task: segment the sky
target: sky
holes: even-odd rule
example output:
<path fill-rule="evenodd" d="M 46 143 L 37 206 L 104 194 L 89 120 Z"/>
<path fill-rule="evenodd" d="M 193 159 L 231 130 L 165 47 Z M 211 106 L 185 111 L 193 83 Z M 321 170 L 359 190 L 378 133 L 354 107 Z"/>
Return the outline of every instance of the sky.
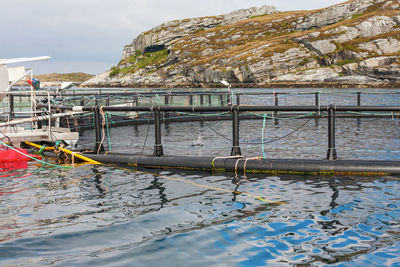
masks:
<path fill-rule="evenodd" d="M 51 59 L 47 61 L 24 64 L 28 67 L 32 67 L 35 74 L 79 72 L 98 74 L 106 71 L 118 63 L 121 58 L 123 47 L 131 42 L 140 33 L 170 20 L 225 14 L 239 9 L 269 5 L 274 5 L 279 11 L 314 9 L 326 7 L 345 1 L 342 0 L 221 0 L 111 0 L 0 0 L 0 58 L 30 57 L 50 55 Z"/>

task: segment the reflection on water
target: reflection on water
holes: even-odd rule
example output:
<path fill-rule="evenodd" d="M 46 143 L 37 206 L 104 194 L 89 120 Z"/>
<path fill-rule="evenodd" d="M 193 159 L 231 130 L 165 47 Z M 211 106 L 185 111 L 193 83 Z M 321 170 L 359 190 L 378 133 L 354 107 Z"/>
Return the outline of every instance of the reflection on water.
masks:
<path fill-rule="evenodd" d="M 34 265 L 50 264 L 66 266 L 77 265 L 114 265 L 157 266 L 217 265 L 262 266 L 272 264 L 281 265 L 301 263 L 334 264 L 349 262 L 371 265 L 377 263 L 388 266 L 397 261 L 400 250 L 398 230 L 400 210 L 398 193 L 400 189 L 399 177 L 328 177 L 248 175 L 248 180 L 235 183 L 230 175 L 213 175 L 201 172 L 180 172 L 164 171 L 157 173 L 137 172 L 105 166 L 81 166 L 71 170 L 49 169 L 34 172 L 38 167 L 30 163 L 28 168 L 17 175 L 30 174 L 29 179 L 19 180 L 19 186 L 27 190 L 1 196 L 1 231 L 0 256 L 3 265 L 29 262 Z M 246 192 L 254 196 L 262 196 L 272 201 L 284 201 L 285 204 L 269 204 L 232 191 Z M 2 178 L 1 187 L 9 187 L 13 178 Z M 186 183 L 169 177 L 184 179 L 192 183 Z M 172 259 L 168 264 L 164 262 L 166 258 Z"/>
<path fill-rule="evenodd" d="M 246 174 L 247 180 L 236 181 L 233 174 L 218 174 L 165 170 L 145 170 L 137 171 L 105 165 L 83 165 L 68 169 L 50 168 L 30 162 L 23 166 L 0 166 L 0 265 L 112 266 L 285 266 L 289 265 L 376 266 L 396 266 L 400 261 L 400 248 L 399 221 L 400 215 L 399 176 L 369 177 L 349 177 Z M 397 120 L 385 119 L 340 119 L 336 121 L 338 157 L 344 158 L 400 160 L 399 125 Z M 166 154 L 227 156 L 230 152 L 231 121 L 206 122 L 217 130 L 218 134 L 201 122 L 169 123 L 168 131 L 164 130 L 162 140 Z M 326 154 L 327 132 L 326 120 L 312 119 L 299 131 L 286 138 L 265 145 L 266 157 L 285 158 L 324 158 Z M 154 136 L 151 130 L 146 140 L 147 125 L 111 129 L 113 149 L 119 151 L 152 153 Z M 260 141 L 262 124 L 260 120 L 241 121 L 241 148 L 245 156 L 261 156 L 261 144 L 252 144 Z M 265 140 L 275 140 L 305 123 L 304 119 L 274 122 L 266 121 Z M 83 145 L 92 144 L 93 132 L 87 130 L 80 141 Z M 191 146 L 200 134 L 204 146 Z M 269 199 L 273 203 L 260 201 L 256 196 Z"/>

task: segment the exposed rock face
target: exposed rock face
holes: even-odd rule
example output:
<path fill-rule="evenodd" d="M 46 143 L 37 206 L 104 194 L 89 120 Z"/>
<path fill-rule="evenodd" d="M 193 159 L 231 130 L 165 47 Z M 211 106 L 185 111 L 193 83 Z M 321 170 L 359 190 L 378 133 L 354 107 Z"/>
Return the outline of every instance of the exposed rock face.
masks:
<path fill-rule="evenodd" d="M 255 16 L 270 14 L 278 12 L 274 6 L 265 5 L 259 8 L 254 7 L 252 8 L 235 11 L 227 14 L 214 17 L 209 17 L 180 20 L 176 20 L 165 23 L 154 28 L 149 31 L 142 33 L 136 38 L 132 42 L 131 44 L 124 47 L 122 58 L 125 58 L 135 53 L 136 49 L 144 53 L 146 47 L 159 45 L 166 46 L 170 45 L 172 41 L 197 31 L 207 29 L 213 28 L 218 26 L 232 24 L 245 19 Z"/>
<path fill-rule="evenodd" d="M 400 41 L 397 39 L 390 38 L 386 39 L 377 39 L 370 42 L 364 43 L 359 45 L 359 48 L 362 49 L 366 50 L 370 52 L 375 52 L 379 55 L 390 54 L 395 53 L 400 51 Z"/>
<path fill-rule="evenodd" d="M 130 87 L 215 86 L 223 79 L 242 87 L 267 87 L 276 84 L 282 85 L 309 84 L 328 84 L 358 86 L 394 86 L 400 84 L 400 13 L 398 1 L 368 0 L 355 0 L 316 11 L 277 12 L 275 8 L 268 6 L 237 11 L 226 15 L 168 22 L 139 35 L 132 43 L 125 48 L 122 61 L 110 71 L 97 76 L 83 84 L 83 86 L 123 86 Z"/>
<path fill-rule="evenodd" d="M 296 29 L 302 30 L 309 29 L 313 27 L 317 27 L 318 28 L 336 23 L 341 20 L 352 16 L 358 14 L 363 13 L 367 8 L 376 3 L 382 2 L 385 0 L 380 0 L 376 1 L 372 0 L 357 0 L 355 1 L 349 2 L 337 5 L 327 8 L 320 12 L 317 12 L 306 17 L 300 18 L 298 21 L 299 25 L 296 25 Z"/>

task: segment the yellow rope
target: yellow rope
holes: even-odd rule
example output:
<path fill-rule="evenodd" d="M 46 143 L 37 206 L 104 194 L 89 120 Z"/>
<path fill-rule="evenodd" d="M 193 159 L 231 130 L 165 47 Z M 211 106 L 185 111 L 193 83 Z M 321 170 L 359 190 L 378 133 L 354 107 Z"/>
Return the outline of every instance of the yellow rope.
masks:
<path fill-rule="evenodd" d="M 86 157 L 75 152 L 75 156 L 73 156 L 89 163 L 94 164 L 101 164 L 101 163 Z M 41 146 L 31 142 L 25 141 L 24 143 L 28 145 L 33 147 L 41 149 L 40 148 Z M 59 146 L 59 150 L 70 155 L 72 155 L 73 152 L 67 149 L 60 147 Z M 46 147 L 45 150 L 55 150 L 55 147 Z"/>

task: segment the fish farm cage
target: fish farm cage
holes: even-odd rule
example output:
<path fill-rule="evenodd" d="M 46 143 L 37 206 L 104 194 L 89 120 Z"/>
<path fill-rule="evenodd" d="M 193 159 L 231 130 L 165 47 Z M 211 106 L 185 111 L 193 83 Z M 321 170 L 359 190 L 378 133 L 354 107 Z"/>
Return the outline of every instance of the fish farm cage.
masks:
<path fill-rule="evenodd" d="M 95 137 L 91 151 L 84 150 L 81 154 L 96 161 L 112 164 L 124 164 L 135 167 L 175 168 L 250 172 L 271 172 L 352 175 L 373 175 L 400 174 L 400 160 L 338 160 L 336 146 L 336 118 L 390 118 L 398 120 L 400 115 L 400 91 L 346 91 L 342 92 L 322 91 L 303 92 L 289 91 L 243 90 L 219 89 L 173 89 L 167 90 L 117 89 L 78 89 L 55 92 L 36 92 L 36 109 L 35 114 L 37 127 L 42 127 L 49 123 L 61 127 L 67 127 L 74 131 L 84 132 L 89 129 L 94 129 Z M 284 119 L 291 120 L 305 119 L 319 118 L 327 122 L 327 133 L 326 156 L 322 159 L 271 159 L 264 156 L 247 158 L 242 155 L 240 140 L 240 120 L 262 120 L 264 126 L 267 119 L 277 123 Z M 225 157 L 206 155 L 200 157 L 174 156 L 165 156 L 162 141 L 162 123 L 196 121 L 205 122 L 212 120 L 232 120 L 231 153 Z M 123 153 L 116 151 L 105 151 L 106 139 L 110 143 L 109 128 L 119 126 L 141 124 L 154 124 L 154 147 L 152 155 L 145 155 L 139 152 L 131 153 Z M 13 91 L 8 94 L 1 117 L 10 120 L 25 116 L 23 109 L 24 98 L 32 97 L 29 92 Z M 57 113 L 66 113 L 71 116 L 56 117 Z M 292 132 L 301 130 L 300 126 Z"/>

